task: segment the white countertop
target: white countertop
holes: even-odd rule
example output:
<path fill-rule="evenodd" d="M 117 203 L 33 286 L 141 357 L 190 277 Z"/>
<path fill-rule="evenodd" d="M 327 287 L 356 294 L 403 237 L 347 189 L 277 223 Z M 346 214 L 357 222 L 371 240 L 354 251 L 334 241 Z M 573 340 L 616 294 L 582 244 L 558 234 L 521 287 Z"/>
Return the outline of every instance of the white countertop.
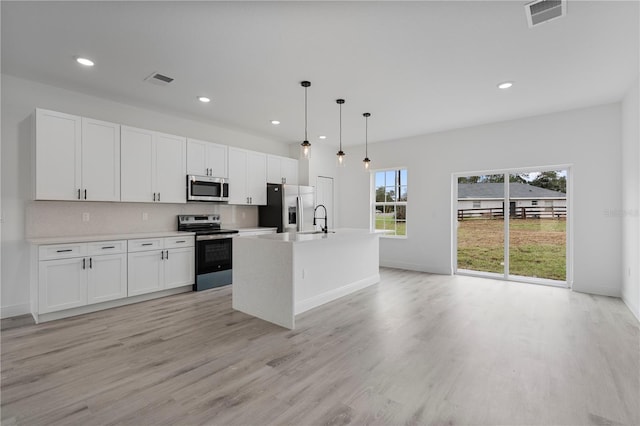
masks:
<path fill-rule="evenodd" d="M 119 234 L 97 235 L 73 236 L 48 237 L 42 238 L 33 238 L 26 240 L 30 243 L 35 245 L 58 244 L 73 243 L 99 241 L 122 240 L 138 239 L 182 236 L 191 236 L 196 234 L 193 232 L 171 231 L 159 231 L 157 232 L 137 233 Z"/>
<path fill-rule="evenodd" d="M 326 234 L 324 233 L 315 233 L 311 234 L 307 233 L 282 233 L 259 235 L 248 237 L 246 238 L 254 238 L 258 239 L 289 243 L 296 243 L 318 241 L 333 241 L 358 238 L 372 236 L 378 236 L 383 233 L 376 231 L 371 231 L 367 229 L 351 228 L 341 228 L 339 229 L 333 230 Z"/>

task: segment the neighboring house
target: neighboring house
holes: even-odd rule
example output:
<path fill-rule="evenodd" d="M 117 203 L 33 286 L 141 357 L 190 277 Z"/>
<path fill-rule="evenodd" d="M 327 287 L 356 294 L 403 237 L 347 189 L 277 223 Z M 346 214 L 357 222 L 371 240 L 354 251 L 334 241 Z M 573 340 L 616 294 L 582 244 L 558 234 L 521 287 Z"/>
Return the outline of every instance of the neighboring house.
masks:
<path fill-rule="evenodd" d="M 566 194 L 561 192 L 538 187 L 522 183 L 509 183 L 510 216 L 522 218 L 529 217 L 566 217 Z M 494 217 L 503 215 L 502 211 L 504 200 L 504 183 L 463 183 L 458 185 L 458 218 L 479 217 L 485 216 Z"/>

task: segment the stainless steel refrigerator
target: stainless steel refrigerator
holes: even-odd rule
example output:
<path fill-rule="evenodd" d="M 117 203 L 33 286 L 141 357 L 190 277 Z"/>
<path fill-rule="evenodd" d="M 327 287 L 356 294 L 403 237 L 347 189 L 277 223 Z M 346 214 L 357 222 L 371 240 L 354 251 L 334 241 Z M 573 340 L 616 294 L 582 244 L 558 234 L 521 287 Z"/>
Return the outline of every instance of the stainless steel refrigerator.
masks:
<path fill-rule="evenodd" d="M 313 224 L 314 206 L 314 198 L 315 192 L 314 187 L 282 184 L 267 184 L 267 206 L 259 206 L 259 226 L 264 227 L 278 227 L 277 232 L 292 232 L 311 231 L 315 229 Z"/>

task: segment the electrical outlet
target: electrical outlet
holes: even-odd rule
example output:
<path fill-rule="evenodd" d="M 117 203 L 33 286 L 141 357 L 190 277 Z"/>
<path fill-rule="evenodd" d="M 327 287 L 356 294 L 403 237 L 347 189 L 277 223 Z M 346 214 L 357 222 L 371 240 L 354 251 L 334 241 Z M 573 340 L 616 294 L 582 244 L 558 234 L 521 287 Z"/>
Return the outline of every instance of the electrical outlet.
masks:
<path fill-rule="evenodd" d="M 90 220 L 90 213 L 86 212 L 82 213 L 82 221 L 85 222 L 89 222 Z"/>
<path fill-rule="evenodd" d="M 147 221 L 149 217 L 147 212 L 143 212 L 142 215 L 142 219 L 143 221 Z"/>

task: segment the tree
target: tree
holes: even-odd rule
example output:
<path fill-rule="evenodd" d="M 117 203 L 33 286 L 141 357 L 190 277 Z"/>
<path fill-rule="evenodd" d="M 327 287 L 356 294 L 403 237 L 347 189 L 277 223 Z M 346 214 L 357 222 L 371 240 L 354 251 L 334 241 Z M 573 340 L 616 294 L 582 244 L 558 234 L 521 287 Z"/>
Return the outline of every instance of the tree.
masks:
<path fill-rule="evenodd" d="M 565 193 L 566 193 L 566 176 L 561 175 L 556 171 L 546 171 L 541 173 L 533 180 L 528 184 L 532 184 L 530 185 Z"/>

